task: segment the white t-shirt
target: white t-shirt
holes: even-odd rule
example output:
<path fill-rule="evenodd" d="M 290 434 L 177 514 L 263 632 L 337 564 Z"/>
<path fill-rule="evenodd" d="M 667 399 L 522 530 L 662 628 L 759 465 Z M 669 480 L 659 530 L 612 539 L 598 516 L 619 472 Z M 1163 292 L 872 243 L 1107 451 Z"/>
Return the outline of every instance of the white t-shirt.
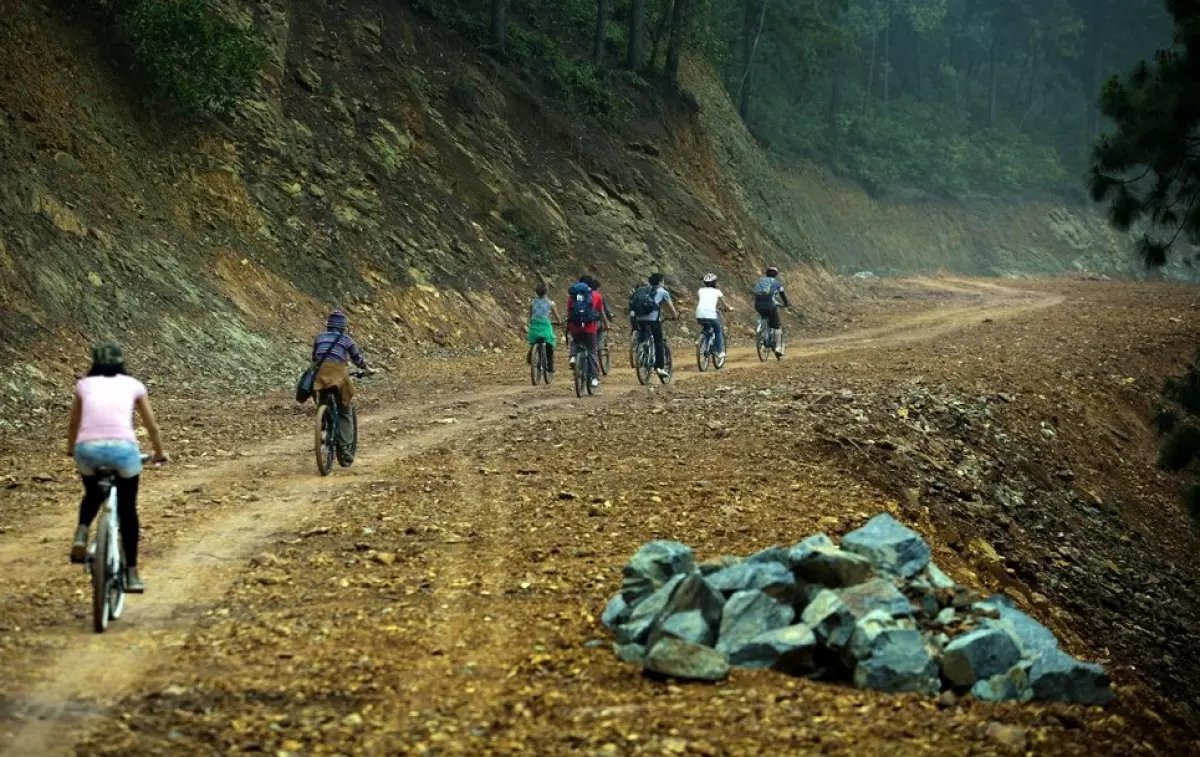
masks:
<path fill-rule="evenodd" d="M 719 318 L 717 309 L 719 300 L 723 297 L 723 293 L 718 288 L 712 287 L 703 287 L 698 290 L 698 302 L 696 310 L 696 319 L 715 319 Z"/>

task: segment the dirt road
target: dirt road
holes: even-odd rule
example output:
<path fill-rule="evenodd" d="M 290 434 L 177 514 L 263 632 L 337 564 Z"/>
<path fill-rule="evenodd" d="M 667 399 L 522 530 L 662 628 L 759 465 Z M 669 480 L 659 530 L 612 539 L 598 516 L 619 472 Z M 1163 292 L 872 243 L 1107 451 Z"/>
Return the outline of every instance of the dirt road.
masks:
<path fill-rule="evenodd" d="M 953 334 L 986 351 L 980 332 L 1006 323 L 1018 330 L 1064 318 L 1063 295 L 961 280 L 908 284 L 897 291 L 936 296 L 939 304 L 845 333 L 793 343 L 786 362 L 760 364 L 749 349 L 734 350 L 725 373 L 700 375 L 683 369 L 670 387 L 639 387 L 628 369 L 618 370 L 596 398 L 576 400 L 564 382 L 536 389 L 495 373 L 476 373 L 469 392 L 408 386 L 405 403 L 363 415 L 361 456 L 352 469 L 317 478 L 301 417 L 290 421 L 296 432 L 210 462 L 149 475 L 143 496 L 148 594 L 131 599 L 125 617 L 102 637 L 87 633 L 84 577 L 61 564 L 73 508 L 68 501 L 18 516 L 0 540 L 0 664 L 0 755 L 262 752 L 279 753 L 752 753 L 783 750 L 840 753 L 888 745 L 900 754 L 999 748 L 988 722 L 1011 723 L 1047 753 L 1124 753 L 1177 737 L 1172 730 L 1148 731 L 1140 704 L 1120 715 L 1056 708 L 968 705 L 943 711 L 918 697 L 886 697 L 757 673 L 739 673 L 723 687 L 680 687 L 647 682 L 612 659 L 595 619 L 626 555 L 650 538 L 677 537 L 708 556 L 786 542 L 820 529 L 839 534 L 877 511 L 898 508 L 891 493 L 799 433 L 781 428 L 782 391 L 805 392 L 816 375 L 828 382 L 945 349 Z M 1184 729 L 1188 712 L 1151 714 Z M 959 576 L 974 576 L 969 558 L 956 556 Z"/>

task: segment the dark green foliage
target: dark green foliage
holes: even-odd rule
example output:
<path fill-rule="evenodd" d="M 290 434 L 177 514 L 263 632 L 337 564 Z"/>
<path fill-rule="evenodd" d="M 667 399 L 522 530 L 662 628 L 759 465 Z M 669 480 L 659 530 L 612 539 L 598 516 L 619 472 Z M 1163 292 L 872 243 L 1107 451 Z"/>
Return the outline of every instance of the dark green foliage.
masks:
<path fill-rule="evenodd" d="M 1159 460 L 1159 465 L 1165 469 L 1175 471 L 1185 469 L 1200 453 L 1200 428 L 1190 424 L 1184 424 L 1176 427 L 1165 439 L 1160 449 Z"/>
<path fill-rule="evenodd" d="M 1192 520 L 1193 526 L 1200 527 L 1200 483 L 1194 483 L 1187 487 L 1183 493 L 1183 502 Z"/>
<path fill-rule="evenodd" d="M 266 48 L 250 29 L 220 16 L 203 0 L 116 0 L 109 7 L 114 28 L 141 91 L 159 107 L 188 120 L 204 120 L 226 116 L 254 87 L 258 73 L 267 56 Z"/>
<path fill-rule="evenodd" d="M 1093 153 L 1090 187 L 1094 200 L 1108 203 L 1110 219 L 1122 231 L 1142 222 L 1149 228 L 1142 238 L 1140 249 L 1147 266 L 1164 265 L 1171 245 L 1181 235 L 1194 242 L 1200 241 L 1200 4 L 1193 0 L 1168 0 L 1167 6 L 1176 24 L 1174 45 L 1157 53 L 1152 63 L 1141 62 L 1126 77 L 1113 77 L 1105 84 L 1101 101 L 1101 111 L 1115 122 L 1116 130 L 1098 140 Z"/>

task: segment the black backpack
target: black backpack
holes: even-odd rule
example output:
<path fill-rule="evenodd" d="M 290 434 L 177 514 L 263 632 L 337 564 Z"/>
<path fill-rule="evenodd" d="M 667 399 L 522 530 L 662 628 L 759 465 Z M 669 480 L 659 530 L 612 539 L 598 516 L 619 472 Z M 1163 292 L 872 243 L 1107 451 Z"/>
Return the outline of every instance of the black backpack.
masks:
<path fill-rule="evenodd" d="M 629 308 L 637 317 L 643 317 L 651 315 L 658 311 L 659 307 L 655 300 L 655 288 L 647 284 L 639 286 L 633 293 L 629 302 Z"/>

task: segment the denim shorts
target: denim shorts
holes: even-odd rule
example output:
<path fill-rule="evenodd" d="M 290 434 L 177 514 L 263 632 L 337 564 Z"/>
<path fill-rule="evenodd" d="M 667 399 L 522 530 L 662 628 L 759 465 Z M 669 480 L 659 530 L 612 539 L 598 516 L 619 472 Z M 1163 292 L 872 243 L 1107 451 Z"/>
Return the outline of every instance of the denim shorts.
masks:
<path fill-rule="evenodd" d="M 100 468 L 114 469 L 120 478 L 133 478 L 143 472 L 139 446 L 134 442 L 115 440 L 82 442 L 76 445 L 74 457 L 78 472 L 85 476 L 94 476 Z"/>

